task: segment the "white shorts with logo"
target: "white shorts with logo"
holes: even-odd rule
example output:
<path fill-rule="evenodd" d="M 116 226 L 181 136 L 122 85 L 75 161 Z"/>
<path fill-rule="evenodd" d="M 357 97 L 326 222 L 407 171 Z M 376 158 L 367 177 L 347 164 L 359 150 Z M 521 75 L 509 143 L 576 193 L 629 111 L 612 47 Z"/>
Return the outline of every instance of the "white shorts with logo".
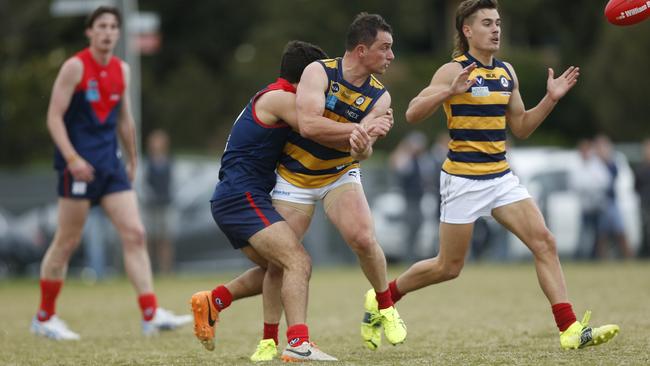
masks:
<path fill-rule="evenodd" d="M 291 184 L 279 175 L 277 175 L 276 184 L 271 194 L 273 200 L 287 201 L 296 203 L 312 205 L 323 199 L 330 191 L 344 184 L 351 183 L 361 185 L 361 173 L 359 168 L 355 168 L 348 171 L 332 183 L 320 188 L 302 188 Z"/>
<path fill-rule="evenodd" d="M 482 216 L 490 216 L 493 209 L 526 199 L 531 197 L 526 188 L 520 184 L 518 177 L 511 172 L 498 178 L 483 180 L 465 178 L 451 175 L 442 170 L 440 178 L 440 187 L 441 199 L 440 210 L 441 214 L 440 221 L 445 223 L 456 224 L 472 223 Z"/>

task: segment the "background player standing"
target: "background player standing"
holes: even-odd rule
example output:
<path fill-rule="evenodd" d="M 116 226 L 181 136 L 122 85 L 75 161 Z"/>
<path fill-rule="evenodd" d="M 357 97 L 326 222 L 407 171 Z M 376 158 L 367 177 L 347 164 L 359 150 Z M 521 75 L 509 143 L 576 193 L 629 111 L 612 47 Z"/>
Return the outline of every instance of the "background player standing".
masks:
<path fill-rule="evenodd" d="M 189 315 L 177 316 L 159 307 L 153 289 L 151 267 L 146 245 L 145 233 L 138 209 L 137 198 L 130 185 L 136 174 L 137 160 L 134 123 L 128 99 L 129 66 L 112 54 L 118 40 L 121 15 L 114 7 L 99 7 L 88 17 L 85 31 L 90 46 L 67 60 L 61 68 L 54 84 L 47 115 L 47 125 L 56 146 L 54 165 L 58 173 L 58 226 L 53 240 L 46 253 L 41 265 L 41 303 L 37 314 L 32 321 L 31 329 L 33 333 L 57 340 L 76 340 L 80 337 L 55 315 L 55 303 L 65 278 L 70 257 L 79 244 L 88 211 L 92 205 L 101 205 L 119 233 L 123 245 L 124 265 L 128 276 L 136 291 L 143 318 L 142 330 L 145 335 L 155 334 L 159 330 L 173 329 L 192 320 Z M 123 143 L 128 163 L 126 170 L 118 156 L 117 134 Z"/>

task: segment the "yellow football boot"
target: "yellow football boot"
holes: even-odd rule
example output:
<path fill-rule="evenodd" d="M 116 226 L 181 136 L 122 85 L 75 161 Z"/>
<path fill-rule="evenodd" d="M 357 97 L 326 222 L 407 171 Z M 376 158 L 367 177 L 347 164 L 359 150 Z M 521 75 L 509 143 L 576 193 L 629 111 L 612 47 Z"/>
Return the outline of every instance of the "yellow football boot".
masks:
<path fill-rule="evenodd" d="M 564 332 L 560 332 L 560 344 L 563 349 L 576 349 L 603 344 L 614 338 L 618 334 L 620 329 L 618 325 L 610 324 L 595 328 L 589 327 L 588 323 L 591 315 L 591 311 L 586 311 L 584 316 L 581 322 L 576 321 L 568 328 Z"/>
<path fill-rule="evenodd" d="M 250 358 L 250 360 L 255 362 L 266 361 L 270 361 L 274 359 L 278 352 L 274 339 L 262 339 L 259 343 L 254 354 Z"/>

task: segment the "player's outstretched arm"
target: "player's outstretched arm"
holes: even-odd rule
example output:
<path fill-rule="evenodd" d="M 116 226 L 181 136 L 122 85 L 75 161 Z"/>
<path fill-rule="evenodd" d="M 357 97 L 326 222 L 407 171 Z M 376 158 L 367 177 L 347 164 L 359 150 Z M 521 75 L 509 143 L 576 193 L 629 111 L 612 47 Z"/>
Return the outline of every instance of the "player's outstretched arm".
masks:
<path fill-rule="evenodd" d="M 444 102 L 452 96 L 466 92 L 475 82 L 475 79 L 470 79 L 469 76 L 476 67 L 475 62 L 464 68 L 458 63 L 452 62 L 444 65 L 439 68 L 434 75 L 429 85 L 418 94 L 409 104 L 406 114 L 406 122 L 413 123 L 419 122 L 431 116 L 440 106 Z"/>
<path fill-rule="evenodd" d="M 322 142 L 337 144 L 342 143 L 349 144 L 349 138 L 354 126 L 348 123 L 332 123 L 333 121 L 323 116 L 325 108 L 325 92 L 328 86 L 327 84 L 328 78 L 322 66 L 317 62 L 313 62 L 305 68 L 301 77 L 297 90 L 296 101 L 298 122 L 300 134 L 305 138 L 314 139 L 321 139 Z"/>
<path fill-rule="evenodd" d="M 126 86 L 122 96 L 120 112 L 117 129 L 123 147 L 126 151 L 127 159 L 127 173 L 130 181 L 134 182 L 137 165 L 137 158 L 136 141 L 135 122 L 131 111 L 129 94 L 130 76 L 130 70 L 127 64 L 122 61 L 122 67 Z"/>
<path fill-rule="evenodd" d="M 61 68 L 54 83 L 47 114 L 47 126 L 53 140 L 67 163 L 68 168 L 75 180 L 84 181 L 88 182 L 94 180 L 94 168 L 80 156 L 78 154 L 71 142 L 67 133 L 63 117 L 70 104 L 76 85 L 80 82 L 83 75 L 83 63 L 78 59 L 73 57 L 67 60 Z"/>
<path fill-rule="evenodd" d="M 506 113 L 506 121 L 512 132 L 518 138 L 524 139 L 530 136 L 541 124 L 553 109 L 559 100 L 566 95 L 566 93 L 576 85 L 579 75 L 579 67 L 570 66 L 564 73 L 557 78 L 554 78 L 554 71 L 550 68 L 548 69 L 547 92 L 540 102 L 532 109 L 526 110 L 518 88 L 519 84 L 514 68 L 509 64 L 506 63 L 514 79 L 514 87 Z"/>

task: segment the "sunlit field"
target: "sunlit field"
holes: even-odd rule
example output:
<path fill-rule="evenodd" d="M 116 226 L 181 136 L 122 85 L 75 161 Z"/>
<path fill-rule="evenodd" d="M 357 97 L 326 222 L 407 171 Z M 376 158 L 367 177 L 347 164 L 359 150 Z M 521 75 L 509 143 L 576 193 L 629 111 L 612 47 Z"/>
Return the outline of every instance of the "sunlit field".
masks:
<path fill-rule="evenodd" d="M 325 351 L 339 358 L 339 365 L 498 365 L 509 364 L 532 365 L 635 365 L 650 364 L 650 266 L 647 262 L 603 264 L 569 264 L 564 266 L 572 302 L 579 318 L 586 309 L 593 310 L 591 324 L 616 323 L 621 326 L 621 334 L 608 344 L 575 351 L 564 351 L 559 348 L 558 335 L 549 306 L 538 286 L 533 263 L 469 265 L 458 279 L 405 296 L 397 306 L 409 329 L 407 343 L 397 346 L 385 344 L 375 352 L 364 349 L 360 341 L 359 326 L 362 315 L 363 295 L 368 285 L 359 269 L 354 267 L 316 268 L 311 283 L 308 323 L 312 339 Z M 66 283 L 58 304 L 59 314 L 82 337 L 82 341 L 60 343 L 33 336 L 29 332 L 29 323 L 36 309 L 39 296 L 37 280 L 7 280 L 0 282 L 0 365 L 237 365 L 252 364 L 248 359 L 262 334 L 261 297 L 238 301 L 222 313 L 217 329 L 216 350 L 207 352 L 193 336 L 191 326 L 150 339 L 141 337 L 139 313 L 135 297 L 127 281 L 122 278 L 92 285 L 73 279 Z M 235 273 L 158 278 L 156 284 L 160 304 L 177 312 L 189 312 L 188 298 L 197 290 L 208 289 L 231 278 Z M 281 324 L 281 348 L 285 345 L 285 326 Z M 393 267 L 391 277 L 400 272 L 403 267 Z M 278 359 L 269 364 L 281 364 Z"/>

